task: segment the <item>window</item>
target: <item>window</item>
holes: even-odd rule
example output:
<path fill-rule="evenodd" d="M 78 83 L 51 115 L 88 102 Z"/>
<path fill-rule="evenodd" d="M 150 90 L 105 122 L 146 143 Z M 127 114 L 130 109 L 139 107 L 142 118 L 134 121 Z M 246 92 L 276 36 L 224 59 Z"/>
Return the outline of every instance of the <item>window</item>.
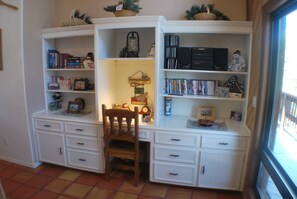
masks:
<path fill-rule="evenodd" d="M 264 199 L 293 198 L 297 198 L 297 49 L 297 28 L 296 24 L 297 18 L 297 1 L 291 0 L 276 11 L 271 15 L 272 19 L 272 26 L 269 72 L 268 88 L 265 118 L 264 123 L 264 140 L 261 149 L 261 157 L 256 188 L 258 193 L 258 197 Z"/>

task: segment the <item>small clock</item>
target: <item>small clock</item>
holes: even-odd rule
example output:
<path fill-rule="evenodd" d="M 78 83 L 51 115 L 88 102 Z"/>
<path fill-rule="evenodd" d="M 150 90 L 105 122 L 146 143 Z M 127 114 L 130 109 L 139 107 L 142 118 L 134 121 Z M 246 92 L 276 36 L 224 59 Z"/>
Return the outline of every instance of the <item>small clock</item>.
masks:
<path fill-rule="evenodd" d="M 140 114 L 145 115 L 149 115 L 151 112 L 150 108 L 147 106 L 143 106 L 141 109 Z"/>

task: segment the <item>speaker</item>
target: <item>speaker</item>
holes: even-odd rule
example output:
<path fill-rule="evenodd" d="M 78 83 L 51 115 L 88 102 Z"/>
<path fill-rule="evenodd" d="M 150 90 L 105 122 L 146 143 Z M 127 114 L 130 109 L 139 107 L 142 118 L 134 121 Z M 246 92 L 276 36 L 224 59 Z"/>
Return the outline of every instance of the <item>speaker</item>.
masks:
<path fill-rule="evenodd" d="M 226 48 L 214 48 L 214 63 L 213 61 L 214 66 L 214 70 L 223 71 L 227 71 L 228 65 L 228 49 Z"/>
<path fill-rule="evenodd" d="M 179 47 L 178 49 L 177 56 L 178 60 L 177 58 L 177 68 L 180 69 L 191 69 L 191 48 L 189 47 Z"/>

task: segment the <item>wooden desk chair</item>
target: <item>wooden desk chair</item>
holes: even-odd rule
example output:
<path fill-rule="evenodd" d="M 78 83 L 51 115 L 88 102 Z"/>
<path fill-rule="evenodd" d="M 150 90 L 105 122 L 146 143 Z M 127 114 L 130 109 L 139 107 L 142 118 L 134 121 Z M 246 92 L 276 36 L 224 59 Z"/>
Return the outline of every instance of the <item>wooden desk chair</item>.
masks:
<path fill-rule="evenodd" d="M 134 172 L 134 181 L 136 187 L 138 185 L 139 177 L 139 134 L 138 136 L 139 130 L 138 107 L 134 107 L 134 111 L 119 109 L 106 109 L 106 107 L 103 103 L 102 107 L 103 119 L 104 138 L 105 148 L 105 163 L 106 167 L 105 176 L 107 180 L 110 178 L 111 168 L 118 169 Z M 134 124 L 132 126 L 132 120 L 134 120 Z"/>

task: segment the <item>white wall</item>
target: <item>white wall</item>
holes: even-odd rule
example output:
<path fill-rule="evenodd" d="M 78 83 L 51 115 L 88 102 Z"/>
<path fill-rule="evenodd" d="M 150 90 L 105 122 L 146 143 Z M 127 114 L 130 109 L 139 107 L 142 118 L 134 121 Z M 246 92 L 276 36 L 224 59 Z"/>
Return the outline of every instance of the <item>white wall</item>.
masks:
<path fill-rule="evenodd" d="M 191 8 L 192 5 L 195 4 L 200 5 L 209 3 L 214 4 L 216 9 L 222 12 L 226 15 L 232 20 L 246 20 L 246 0 L 140 0 L 138 4 L 143 8 L 138 15 L 140 16 L 145 15 L 160 15 L 164 16 L 167 20 L 177 20 L 184 19 L 185 11 Z M 92 18 L 97 18 L 114 17 L 113 13 L 107 12 L 103 10 L 104 6 L 117 4 L 118 0 L 60 0 L 56 0 L 57 5 L 56 12 L 56 26 L 60 26 L 62 22 L 68 19 L 72 9 L 79 9 L 81 13 L 86 13 Z"/>
<path fill-rule="evenodd" d="M 42 84 L 41 49 L 40 29 L 44 27 L 54 25 L 47 20 L 53 21 L 52 15 L 54 6 L 53 1 L 41 0 L 12 0 L 7 2 L 20 8 L 16 11 L 0 5 L 0 27 L 2 30 L 2 46 L 4 70 L 0 72 L 0 91 L 1 95 L 0 100 L 0 159 L 3 159 L 29 166 L 33 166 L 36 159 L 34 155 L 34 145 L 31 145 L 31 113 L 44 107 Z"/>

